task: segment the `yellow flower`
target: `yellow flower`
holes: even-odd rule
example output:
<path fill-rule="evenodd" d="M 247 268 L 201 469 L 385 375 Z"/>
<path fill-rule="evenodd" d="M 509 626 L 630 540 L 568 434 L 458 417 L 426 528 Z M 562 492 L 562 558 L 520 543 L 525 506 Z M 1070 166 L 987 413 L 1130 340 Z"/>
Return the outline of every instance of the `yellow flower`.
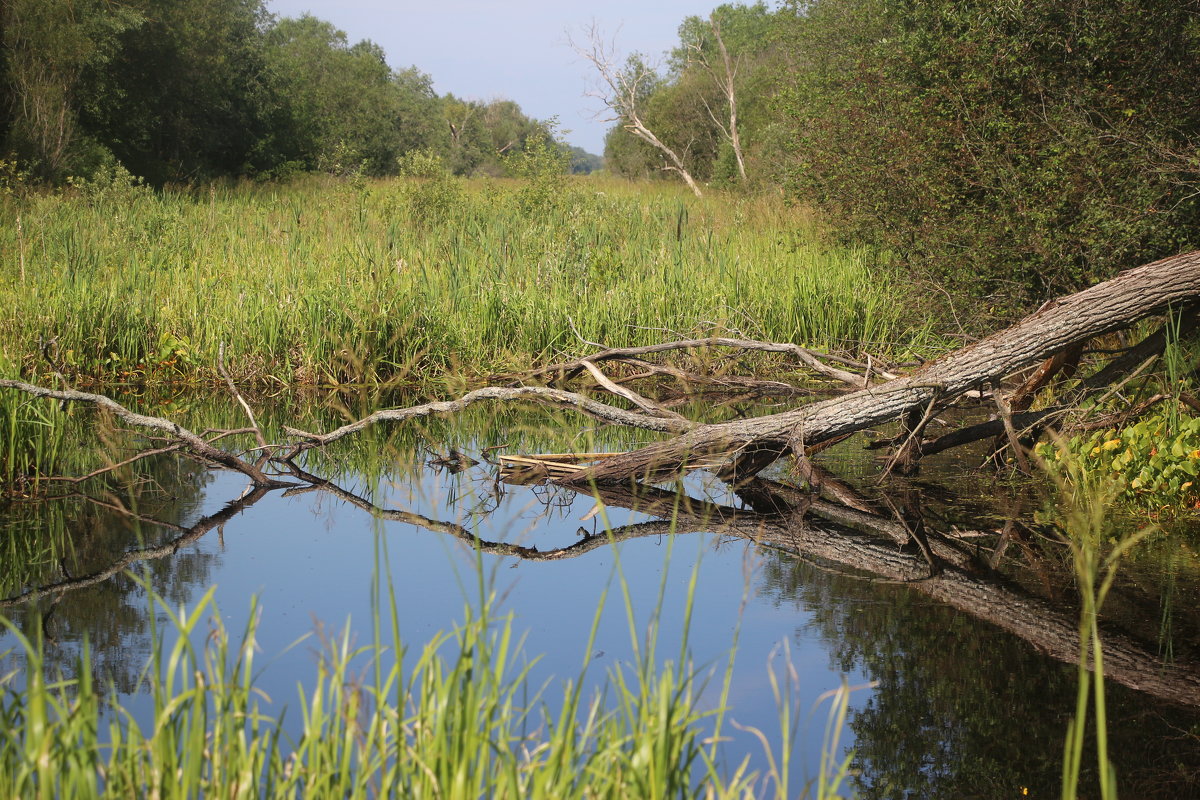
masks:
<path fill-rule="evenodd" d="M 1105 450 L 1112 450 L 1116 449 L 1121 446 L 1122 442 L 1119 438 L 1115 439 L 1112 439 L 1104 443 L 1103 448 Z"/>

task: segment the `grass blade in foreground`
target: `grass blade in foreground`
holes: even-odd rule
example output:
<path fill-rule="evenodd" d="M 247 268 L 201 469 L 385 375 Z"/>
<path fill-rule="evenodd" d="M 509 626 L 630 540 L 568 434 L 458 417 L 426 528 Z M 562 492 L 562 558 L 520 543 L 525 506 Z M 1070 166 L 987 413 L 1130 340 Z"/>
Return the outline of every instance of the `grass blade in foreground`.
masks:
<path fill-rule="evenodd" d="M 742 763 L 725 779 L 704 747 L 704 734 L 723 718 L 726 709 L 703 710 L 698 702 L 705 678 L 694 671 L 685 648 L 679 660 L 658 665 L 654 658 L 655 620 L 633 667 L 612 670 L 601 692 L 586 700 L 581 685 L 584 673 L 563 686 L 561 700 L 544 688 L 529 687 L 531 661 L 514 635 L 512 616 L 495 617 L 490 594 L 454 631 L 442 633 L 426 646 L 407 674 L 395 625 L 396 605 L 388 588 L 394 647 L 381 638 L 378 618 L 373 642 L 354 649 L 347 633 L 323 639 L 323 652 L 314 684 L 300 692 L 301 725 L 294 739 L 287 738 L 284 718 L 254 685 L 255 625 L 252 621 L 239 639 L 230 639 L 209 590 L 192 609 L 173 609 L 151 592 L 151 602 L 170 619 L 169 629 L 152 629 L 151 659 L 143 675 L 154 697 L 152 720 L 140 720 L 118 704 L 104 711 L 102 695 L 91 682 L 86 646 L 77 680 L 43 678 L 40 637 L 26 638 L 0 617 L 19 643 L 26 666 L 25 686 L 15 686 L 16 675 L 0 676 L 0 784 L 6 796 L 26 798 L 156 797 L 161 798 L 238 797 L 555 797 L 751 797 L 767 787 Z M 210 627 L 208 636 L 194 635 L 204 619 Z M 776 779 L 773 791 L 781 796 L 786 784 Z"/>

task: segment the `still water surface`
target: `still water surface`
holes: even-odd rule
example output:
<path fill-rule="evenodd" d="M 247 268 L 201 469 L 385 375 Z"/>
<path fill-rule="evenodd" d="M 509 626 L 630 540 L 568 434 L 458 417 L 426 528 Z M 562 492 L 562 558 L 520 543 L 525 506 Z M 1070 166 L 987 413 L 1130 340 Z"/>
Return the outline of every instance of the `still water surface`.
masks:
<path fill-rule="evenodd" d="M 795 482 L 780 464 L 770 476 L 780 482 L 737 493 L 705 473 L 643 495 L 615 492 L 598 507 L 596 498 L 544 485 L 512 486 L 497 482 L 498 469 L 484 460 L 459 472 L 427 464 L 428 454 L 412 453 L 377 479 L 329 463 L 309 466 L 334 485 L 246 497 L 243 477 L 165 461 L 153 466 L 154 488 L 133 494 L 91 492 L 134 509 L 141 519 L 80 499 L 6 510 L 0 534 L 61 525 L 69 542 L 7 594 L 59 585 L 60 590 L 0 609 L 25 630 L 44 618 L 53 665 L 66 671 L 85 636 L 96 665 L 133 709 L 149 707 L 136 682 L 148 654 L 146 598 L 137 583 L 121 572 L 91 585 L 78 585 L 138 548 L 182 541 L 183 545 L 131 565 L 174 604 L 194 604 L 211 585 L 228 629 L 244 629 L 253 596 L 258 598 L 259 685 L 281 710 L 313 679 L 320 631 L 350 630 L 360 643 L 370 640 L 374 580 L 383 571 L 394 581 L 401 632 L 413 655 L 435 634 L 463 620 L 464 604 L 478 604 L 481 583 L 525 636 L 534 684 L 576 677 L 585 661 L 594 687 L 609 667 L 633 660 L 630 627 L 619 584 L 627 585 L 639 640 L 657 610 L 662 658 L 679 652 L 689 588 L 696 577 L 689 645 L 696 666 L 714 673 L 705 701 L 713 704 L 736 636 L 730 717 L 778 742 L 779 715 L 768 670 L 797 676 L 790 700 L 800 711 L 794 776 L 802 781 L 817 771 L 826 710 L 818 698 L 845 680 L 857 687 L 841 753 L 854 753 L 855 787 L 863 797 L 1057 797 L 1063 735 L 1074 703 L 1075 668 L 1055 656 L 1061 627 L 1074 625 L 1073 589 L 1044 553 L 1030 504 L 954 461 L 928 467 L 921 484 L 905 484 L 885 498 L 869 479 L 872 466 L 829 460 L 872 498 L 880 523 L 845 517 L 786 488 Z M 1200 797 L 1200 681 L 1155 667 L 1164 651 L 1187 663 L 1197 652 L 1195 564 L 1186 539 L 1155 544 L 1164 553 L 1134 566 L 1112 602 L 1114 647 L 1133 648 L 1124 682 L 1154 684 L 1148 693 L 1110 682 L 1110 741 L 1126 796 Z M 729 727 L 726 759 L 766 769 L 757 737 Z M 889 540 L 898 526 L 949 544 L 932 569 L 920 546 Z M 478 459 L 494 441 L 460 428 L 442 450 L 452 447 Z M 969 503 L 945 488 L 963 483 L 976 482 Z M 22 664 L 11 652 L 0 666 L 0 675 Z M 597 640 L 588 648 L 588 634 L 599 608 Z M 1026 618 L 1030 611 L 1047 622 L 1040 633 Z M 0 635 L 0 654 L 15 645 L 8 634 Z M 1170 561 L 1170 587 L 1156 568 Z M 559 451 L 578 446 L 564 438 Z"/>

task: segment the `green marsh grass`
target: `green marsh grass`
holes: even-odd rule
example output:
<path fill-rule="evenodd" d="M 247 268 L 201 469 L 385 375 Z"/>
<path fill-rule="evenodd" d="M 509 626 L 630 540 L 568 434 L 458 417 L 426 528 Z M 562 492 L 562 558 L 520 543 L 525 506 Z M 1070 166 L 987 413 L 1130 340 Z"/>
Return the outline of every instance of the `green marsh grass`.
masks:
<path fill-rule="evenodd" d="M 4 496 L 6 488 L 29 492 L 37 491 L 40 477 L 53 473 L 65 464 L 65 442 L 68 436 L 67 415 L 59 404 L 44 402 L 12 391 L 0 391 L 0 497 Z M 11 374 L 15 369 L 0 356 L 0 374 Z"/>
<path fill-rule="evenodd" d="M 518 181 L 467 182 L 445 176 L 372 182 L 305 179 L 292 184 L 220 184 L 189 191 L 111 184 L 0 199 L 0 253 L 21 255 L 0 262 L 0 296 L 11 311 L 0 320 L 0 354 L 32 376 L 59 369 L 107 384 L 211 379 L 219 344 L 228 343 L 231 369 L 239 381 L 284 384 L 350 384 L 485 375 L 590 350 L 581 339 L 618 347 L 719 331 L 853 352 L 864 342 L 875 353 L 899 354 L 929 344 L 928 323 L 914 326 L 872 251 L 827 244 L 809 213 L 768 197 L 687 197 L 672 187 L 574 179 L 551 193 Z"/>
<path fill-rule="evenodd" d="M 1104 475 L 1090 470 L 1082 460 L 1071 454 L 1065 440 L 1056 437 L 1054 444 L 1061 451 L 1056 463 L 1037 458 L 1043 470 L 1054 481 L 1059 501 L 1058 524 L 1068 551 L 1080 599 L 1079 642 L 1076 709 L 1068 727 L 1064 747 L 1062 778 L 1062 800 L 1074 800 L 1079 796 L 1084 747 L 1087 738 L 1089 709 L 1094 716 L 1095 759 L 1100 797 L 1104 800 L 1116 800 L 1118 783 L 1115 769 L 1109 757 L 1103 647 L 1100 636 L 1099 613 L 1116 578 L 1122 559 L 1155 529 L 1150 527 L 1115 538 L 1108 516 L 1120 489 Z"/>

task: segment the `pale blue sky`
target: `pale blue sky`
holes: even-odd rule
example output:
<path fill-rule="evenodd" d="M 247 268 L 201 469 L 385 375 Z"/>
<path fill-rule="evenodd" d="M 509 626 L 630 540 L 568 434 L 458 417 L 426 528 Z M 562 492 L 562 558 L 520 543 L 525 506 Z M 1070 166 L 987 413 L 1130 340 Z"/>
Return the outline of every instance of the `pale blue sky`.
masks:
<path fill-rule="evenodd" d="M 602 153 L 604 132 L 610 124 L 592 119 L 601 108 L 598 100 L 583 96 L 594 83 L 594 71 L 566 45 L 566 30 L 582 38 L 582 29 L 594 19 L 624 54 L 634 49 L 658 58 L 676 44 L 678 26 L 687 15 L 705 15 L 721 0 L 615 0 L 583 2 L 572 0 L 510 0 L 506 2 L 475 0 L 269 0 L 270 11 L 282 16 L 297 16 L 308 11 L 345 31 L 352 42 L 369 38 L 383 47 L 393 68 L 415 66 L 433 77 L 436 91 L 474 99 L 506 98 L 518 102 L 526 113 L 541 120 L 556 115 L 570 142 L 597 154 Z"/>

